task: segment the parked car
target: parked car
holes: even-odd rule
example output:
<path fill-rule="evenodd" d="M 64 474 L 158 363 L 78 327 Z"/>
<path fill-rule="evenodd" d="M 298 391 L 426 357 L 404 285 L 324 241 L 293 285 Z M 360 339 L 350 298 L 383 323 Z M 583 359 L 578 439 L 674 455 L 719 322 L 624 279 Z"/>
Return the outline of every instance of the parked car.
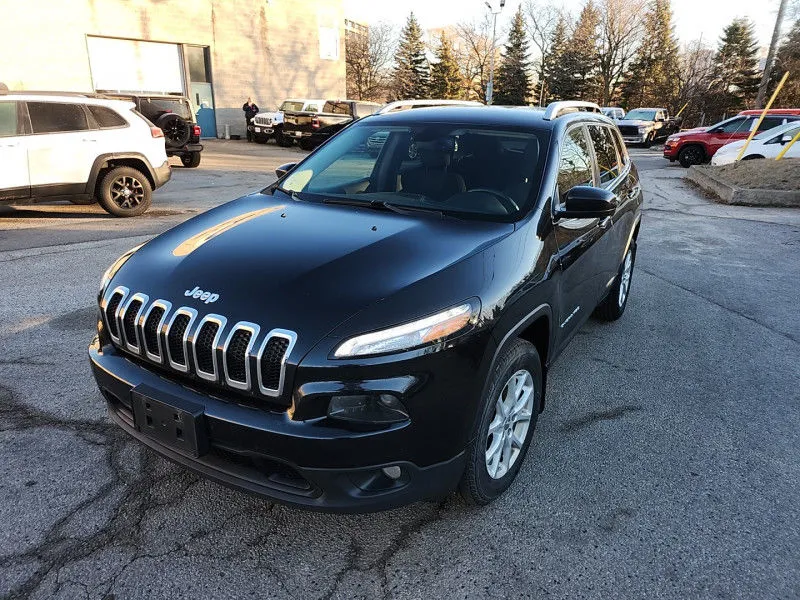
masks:
<path fill-rule="evenodd" d="M 324 103 L 321 112 L 284 110 L 284 138 L 297 140 L 302 149 L 311 150 L 354 121 L 374 113 L 379 109 L 381 105 L 373 102 L 346 100 L 329 100 Z"/>
<path fill-rule="evenodd" d="M 667 108 L 637 108 L 628 112 L 623 119 L 616 121 L 626 144 L 649 146 L 661 140 L 665 140 L 668 136 L 679 129 L 680 120 L 670 118 Z"/>
<path fill-rule="evenodd" d="M 78 94 L 26 92 L 0 92 L 0 203 L 20 204 L 66 199 L 76 204 L 89 204 L 97 202 L 110 214 L 123 217 L 140 215 L 150 206 L 153 190 L 165 184 L 170 178 L 171 172 L 165 149 L 163 132 L 136 111 L 133 103 Z"/>
<path fill-rule="evenodd" d="M 800 121 L 794 120 L 783 125 L 763 132 L 755 136 L 747 148 L 742 160 L 747 160 L 769 158 L 776 158 L 785 147 L 800 130 Z M 714 155 L 711 160 L 711 164 L 717 166 L 733 163 L 747 140 L 740 140 L 722 146 Z M 800 158 L 800 142 L 796 142 L 785 154 L 785 158 Z"/>
<path fill-rule="evenodd" d="M 577 103 L 555 103 L 544 110 L 464 107 L 424 108 L 375 116 L 358 121 L 300 162 L 278 168 L 280 179 L 269 187 L 189 220 L 123 255 L 104 274 L 99 295 L 101 321 L 89 351 L 93 372 L 114 421 L 141 443 L 205 476 L 283 502 L 317 509 L 358 511 L 379 510 L 425 498 L 437 498 L 457 488 L 470 503 L 485 504 L 498 497 L 517 476 L 545 403 L 545 380 L 552 363 L 592 313 L 604 321 L 622 317 L 629 299 L 641 217 L 642 194 L 637 172 L 612 121 L 594 112 L 574 112 Z M 379 159 L 368 157 L 364 141 L 381 130 L 389 133 Z"/>
<path fill-rule="evenodd" d="M 200 165 L 203 147 L 200 143 L 201 129 L 198 125 L 189 99 L 185 96 L 175 94 L 163 95 L 154 94 L 142 95 L 110 93 L 106 93 L 105 97 L 127 100 L 134 102 L 136 109 L 149 120 L 164 132 L 167 155 L 180 157 L 183 167 L 194 168 Z"/>
<path fill-rule="evenodd" d="M 266 143 L 272 136 L 280 146 L 288 146 L 292 145 L 292 140 L 284 138 L 283 133 L 284 111 L 288 110 L 300 112 L 318 112 L 325 103 L 325 99 L 288 99 L 283 102 L 276 112 L 260 112 L 254 117 L 252 125 L 247 126 L 252 129 L 252 136 L 257 143 Z"/>
<path fill-rule="evenodd" d="M 619 107 L 602 107 L 601 110 L 603 115 L 607 116 L 613 120 L 618 121 L 624 119 L 626 114 L 624 109 Z"/>
<path fill-rule="evenodd" d="M 718 123 L 709 127 L 699 127 L 671 135 L 665 143 L 663 156 L 673 162 L 677 160 L 682 166 L 687 168 L 691 166 L 708 162 L 721 147 L 734 141 L 747 138 L 759 119 L 762 111 L 758 110 L 746 110 L 731 118 Z M 759 127 L 758 132 L 766 131 L 782 125 L 788 122 L 800 119 L 800 109 L 770 109 Z"/>

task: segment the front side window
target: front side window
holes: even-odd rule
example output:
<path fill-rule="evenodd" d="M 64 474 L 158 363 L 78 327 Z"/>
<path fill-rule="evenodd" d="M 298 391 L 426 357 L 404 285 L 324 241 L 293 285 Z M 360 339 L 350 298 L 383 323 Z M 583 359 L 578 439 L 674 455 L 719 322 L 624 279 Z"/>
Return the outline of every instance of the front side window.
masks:
<path fill-rule="evenodd" d="M 18 125 L 17 103 L 13 101 L 0 101 L 0 137 L 4 137 L 15 136 L 19 134 Z"/>
<path fill-rule="evenodd" d="M 281 111 L 302 112 L 304 104 L 301 100 L 300 102 L 294 101 L 289 101 L 287 100 L 282 103 L 279 109 Z"/>
<path fill-rule="evenodd" d="M 373 114 L 377 110 L 377 106 L 369 104 L 359 103 L 356 106 L 358 117 L 362 117 Z"/>
<path fill-rule="evenodd" d="M 366 120 L 341 131 L 281 182 L 281 189 L 304 201 L 363 205 L 382 210 L 395 210 L 399 212 L 434 211 L 462 218 L 510 222 L 528 210 L 537 197 L 544 163 L 539 148 L 546 148 L 546 132 L 521 132 L 486 126 L 452 123 L 428 123 L 393 125 L 372 125 Z"/>
<path fill-rule="evenodd" d="M 614 180 L 620 175 L 620 167 L 617 152 L 611 131 L 606 127 L 598 125 L 591 125 L 589 130 L 595 152 L 601 185 Z"/>
<path fill-rule="evenodd" d="M 723 123 L 716 128 L 716 132 L 731 134 L 735 133 L 748 132 L 753 122 L 747 117 L 739 117 Z"/>
<path fill-rule="evenodd" d="M 350 107 L 349 103 L 343 102 L 328 101 L 324 104 L 322 112 L 324 113 L 350 115 Z"/>
<path fill-rule="evenodd" d="M 569 130 L 566 134 L 561 153 L 558 177 L 559 198 L 563 202 L 569 190 L 577 186 L 594 184 L 594 175 L 590 149 L 584 127 L 580 126 Z"/>
<path fill-rule="evenodd" d="M 80 104 L 49 102 L 27 102 L 33 134 L 83 131 L 88 129 L 88 124 L 85 112 Z"/>
<path fill-rule="evenodd" d="M 127 126 L 127 121 L 113 110 L 107 107 L 92 105 L 87 105 L 90 112 L 100 128 L 110 128 L 123 127 Z"/>

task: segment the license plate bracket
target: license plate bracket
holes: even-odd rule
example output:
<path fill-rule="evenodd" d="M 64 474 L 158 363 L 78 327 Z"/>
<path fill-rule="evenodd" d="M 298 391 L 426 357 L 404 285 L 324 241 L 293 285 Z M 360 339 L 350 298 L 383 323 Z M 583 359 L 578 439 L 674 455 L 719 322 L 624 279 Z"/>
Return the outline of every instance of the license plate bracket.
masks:
<path fill-rule="evenodd" d="M 151 438 L 182 453 L 195 457 L 199 457 L 208 452 L 208 439 L 203 404 L 153 390 L 145 386 L 138 386 L 132 390 L 131 395 L 135 426 L 138 431 Z"/>

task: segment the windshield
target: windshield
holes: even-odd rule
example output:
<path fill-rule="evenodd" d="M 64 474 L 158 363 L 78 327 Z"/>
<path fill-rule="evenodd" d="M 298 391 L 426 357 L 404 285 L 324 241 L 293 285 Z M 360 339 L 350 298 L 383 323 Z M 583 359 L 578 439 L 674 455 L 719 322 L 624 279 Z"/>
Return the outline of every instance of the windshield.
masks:
<path fill-rule="evenodd" d="M 344 130 L 312 155 L 280 183 L 282 188 L 301 200 L 358 204 L 378 208 L 397 207 L 439 212 L 464 218 L 509 221 L 526 211 L 538 192 L 543 164 L 540 149 L 547 147 L 544 131 L 535 133 L 450 123 L 425 123 L 409 126 L 370 125 L 366 121 Z"/>
<path fill-rule="evenodd" d="M 777 127 L 763 131 L 753 138 L 759 140 L 769 139 L 775 137 L 786 135 L 794 136 L 800 128 L 800 121 L 794 121 Z"/>
<path fill-rule="evenodd" d="M 655 120 L 656 112 L 655 110 L 639 109 L 634 109 L 627 113 L 625 120 L 634 120 L 653 121 Z"/>

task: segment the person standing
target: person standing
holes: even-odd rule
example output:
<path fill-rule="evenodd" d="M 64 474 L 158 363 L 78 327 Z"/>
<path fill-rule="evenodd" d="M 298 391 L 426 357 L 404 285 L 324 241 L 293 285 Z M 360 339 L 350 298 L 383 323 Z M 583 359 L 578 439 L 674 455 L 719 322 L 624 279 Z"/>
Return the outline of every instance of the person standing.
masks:
<path fill-rule="evenodd" d="M 245 112 L 246 124 L 246 137 L 248 142 L 253 141 L 252 120 L 259 111 L 258 106 L 253 102 L 251 97 L 248 97 L 246 102 L 241 109 Z"/>

